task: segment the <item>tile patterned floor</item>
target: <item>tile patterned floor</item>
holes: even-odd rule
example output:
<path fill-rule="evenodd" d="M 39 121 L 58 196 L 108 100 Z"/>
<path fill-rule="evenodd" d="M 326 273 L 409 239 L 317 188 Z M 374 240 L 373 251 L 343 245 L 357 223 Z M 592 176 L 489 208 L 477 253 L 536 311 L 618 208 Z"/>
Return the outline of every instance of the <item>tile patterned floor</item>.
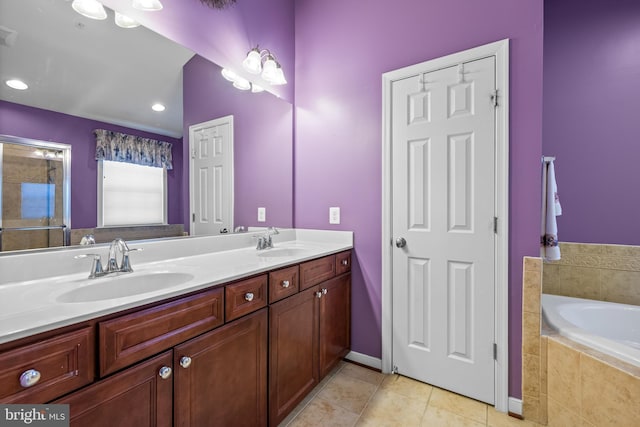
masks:
<path fill-rule="evenodd" d="M 354 426 L 449 427 L 475 427 L 480 426 L 503 427 L 519 426 L 524 427 L 533 427 L 539 425 L 531 422 L 522 421 L 499 412 L 489 405 L 398 375 L 385 375 L 351 363 L 343 362 L 333 372 L 329 374 L 285 420 L 278 427 L 308 427 L 313 426 L 350 427 Z"/>

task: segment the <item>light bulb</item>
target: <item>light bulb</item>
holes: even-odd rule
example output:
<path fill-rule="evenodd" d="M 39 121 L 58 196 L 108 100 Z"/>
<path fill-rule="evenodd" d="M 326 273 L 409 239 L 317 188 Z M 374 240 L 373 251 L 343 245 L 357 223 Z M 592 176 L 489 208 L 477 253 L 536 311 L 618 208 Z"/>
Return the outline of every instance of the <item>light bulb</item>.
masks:
<path fill-rule="evenodd" d="M 152 105 L 151 109 L 157 112 L 161 112 L 164 111 L 166 107 L 162 104 L 160 103 L 156 103 Z"/>
<path fill-rule="evenodd" d="M 272 55 L 269 55 L 266 60 L 263 67 L 262 76 L 263 79 L 270 83 L 276 78 L 276 74 L 277 64 L 275 60 Z"/>
<path fill-rule="evenodd" d="M 247 80 L 241 77 L 239 77 L 234 81 L 233 86 L 241 90 L 247 90 L 251 89 L 251 83 Z"/>
<path fill-rule="evenodd" d="M 259 74 L 262 70 L 261 61 L 261 57 L 258 48 L 253 48 L 247 55 L 247 56 L 243 62 L 243 68 L 247 71 L 253 74 Z"/>
<path fill-rule="evenodd" d="M 287 84 L 283 71 L 280 65 L 278 63 L 275 71 L 273 81 L 272 79 L 271 84 L 276 85 L 283 85 Z"/>
<path fill-rule="evenodd" d="M 137 9 L 145 11 L 157 11 L 162 9 L 163 7 L 162 3 L 158 0 L 132 0 L 132 6 Z"/>
<path fill-rule="evenodd" d="M 22 80 L 16 79 L 10 79 L 5 82 L 7 86 L 17 90 L 24 90 L 28 89 L 28 85 L 24 82 Z"/>
<path fill-rule="evenodd" d="M 115 24 L 120 27 L 123 28 L 134 28 L 139 26 L 140 24 L 135 20 L 127 16 L 116 11 L 115 14 Z"/>
<path fill-rule="evenodd" d="M 224 68 L 221 71 L 222 76 L 227 80 L 231 82 L 234 82 L 238 77 L 238 75 L 234 72 L 228 69 Z"/>
<path fill-rule="evenodd" d="M 95 0 L 74 0 L 72 4 L 72 8 L 78 13 L 90 19 L 103 20 L 107 18 L 107 14 L 102 4 Z"/>

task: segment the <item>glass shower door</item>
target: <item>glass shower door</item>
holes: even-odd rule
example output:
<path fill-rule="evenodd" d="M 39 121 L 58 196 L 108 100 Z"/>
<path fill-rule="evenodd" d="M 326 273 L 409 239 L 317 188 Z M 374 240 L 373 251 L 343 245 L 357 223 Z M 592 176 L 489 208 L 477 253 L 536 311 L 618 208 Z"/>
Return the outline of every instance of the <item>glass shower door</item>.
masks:
<path fill-rule="evenodd" d="M 68 178 L 68 166 L 70 146 L 29 140 L 12 141 L 4 136 L 0 141 L 0 251 L 5 251 L 63 246 L 68 244 L 69 209 Z"/>

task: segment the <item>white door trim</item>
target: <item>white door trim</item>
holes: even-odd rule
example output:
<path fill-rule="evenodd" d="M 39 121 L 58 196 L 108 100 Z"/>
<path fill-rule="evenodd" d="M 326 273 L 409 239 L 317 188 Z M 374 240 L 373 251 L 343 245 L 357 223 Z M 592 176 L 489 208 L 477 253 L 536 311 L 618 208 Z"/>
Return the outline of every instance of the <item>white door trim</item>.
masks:
<path fill-rule="evenodd" d="M 383 146 L 382 243 L 382 291 L 381 295 L 382 309 L 382 372 L 389 373 L 392 369 L 392 211 L 391 179 L 392 175 L 391 140 L 391 88 L 394 81 L 465 62 L 490 56 L 496 56 L 496 87 L 498 91 L 498 107 L 496 111 L 495 211 L 498 219 L 495 254 L 495 336 L 497 347 L 497 359 L 495 363 L 495 409 L 502 412 L 508 412 L 508 250 L 509 162 L 509 39 L 499 41 L 389 72 L 383 74 Z"/>
<path fill-rule="evenodd" d="M 234 115 L 225 116 L 189 126 L 189 187 L 189 200 L 190 210 L 189 214 L 190 234 L 192 234 L 194 225 L 193 216 L 195 210 L 193 165 L 194 161 L 193 152 L 194 154 L 194 133 L 198 128 L 217 126 L 228 122 L 230 126 L 229 132 L 231 143 L 229 149 L 229 153 L 232 159 L 234 159 Z M 231 179 L 230 184 L 230 197 L 229 195 L 231 225 L 229 232 L 233 232 L 234 226 L 234 179 Z M 231 177 L 233 178 L 235 173 L 234 168 L 234 162 L 232 160 L 230 170 Z"/>

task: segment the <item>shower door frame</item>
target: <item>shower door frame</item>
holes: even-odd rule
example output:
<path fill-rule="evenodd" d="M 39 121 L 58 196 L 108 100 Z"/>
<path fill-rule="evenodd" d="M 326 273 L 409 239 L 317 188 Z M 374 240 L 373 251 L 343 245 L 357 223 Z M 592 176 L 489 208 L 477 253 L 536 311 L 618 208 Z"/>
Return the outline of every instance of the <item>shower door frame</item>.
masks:
<path fill-rule="evenodd" d="M 47 149 L 58 150 L 63 153 L 62 161 L 63 167 L 63 182 L 62 186 L 63 196 L 63 200 L 62 205 L 63 213 L 62 217 L 63 225 L 54 227 L 30 227 L 18 228 L 23 230 L 46 229 L 52 229 L 61 228 L 63 233 L 63 246 L 69 246 L 70 242 L 71 218 L 71 152 L 72 146 L 69 144 L 60 143 L 7 135 L 0 135 L 0 254 L 2 250 L 2 236 L 3 228 L 2 205 L 3 165 L 3 159 L 4 143 Z"/>

